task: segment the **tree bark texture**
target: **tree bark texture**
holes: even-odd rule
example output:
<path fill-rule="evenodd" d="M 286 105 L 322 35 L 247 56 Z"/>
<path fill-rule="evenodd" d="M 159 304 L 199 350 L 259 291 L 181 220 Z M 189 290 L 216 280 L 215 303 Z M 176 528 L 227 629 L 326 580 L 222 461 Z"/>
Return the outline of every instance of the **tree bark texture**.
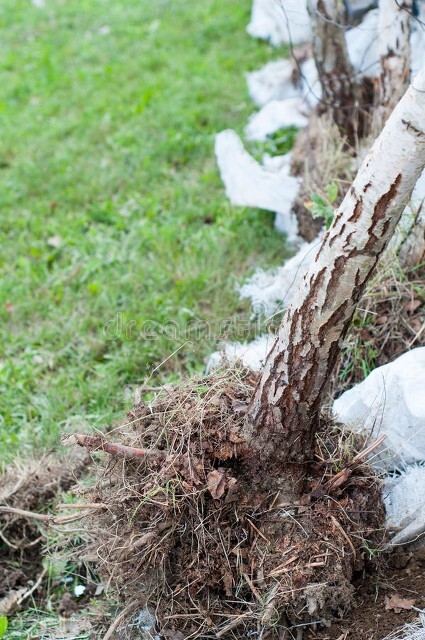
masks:
<path fill-rule="evenodd" d="M 409 83 L 410 75 L 410 30 L 412 11 L 412 0 L 380 0 L 379 7 L 378 32 L 378 48 L 381 64 L 379 104 L 386 110 L 393 108 L 405 91 Z"/>
<path fill-rule="evenodd" d="M 415 79 L 387 122 L 386 126 L 366 157 L 353 183 L 336 213 L 333 224 L 326 234 L 314 260 L 303 280 L 298 293 L 282 323 L 274 345 L 267 358 L 266 363 L 249 408 L 246 437 L 260 458 L 272 467 L 285 473 L 285 467 L 303 469 L 312 456 L 314 439 L 318 424 L 319 414 L 337 357 L 357 303 L 411 196 L 413 188 L 425 165 L 425 66 Z"/>
<path fill-rule="evenodd" d="M 308 8 L 312 23 L 313 41 L 313 52 L 323 92 L 323 110 L 331 111 L 334 121 L 351 144 L 367 133 L 370 119 L 368 111 L 373 99 L 373 90 L 370 81 L 365 79 L 357 80 L 349 58 L 346 42 L 343 22 L 344 10 L 342 0 L 308 0 Z"/>

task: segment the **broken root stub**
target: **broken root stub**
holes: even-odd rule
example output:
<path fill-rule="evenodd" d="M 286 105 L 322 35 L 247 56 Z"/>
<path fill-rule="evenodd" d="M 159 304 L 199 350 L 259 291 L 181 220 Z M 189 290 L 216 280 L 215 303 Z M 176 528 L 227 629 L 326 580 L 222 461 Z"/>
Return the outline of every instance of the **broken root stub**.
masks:
<path fill-rule="evenodd" d="M 89 541 L 86 554 L 99 557 L 98 573 L 116 589 L 126 603 L 137 600 L 155 614 L 159 637 L 228 638 L 273 634 L 283 625 L 315 621 L 327 622 L 341 617 L 352 604 L 353 590 L 351 583 L 353 572 L 361 570 L 383 543 L 383 512 L 378 481 L 362 456 L 355 458 L 354 439 L 325 423 L 317 440 L 316 455 L 310 466 L 307 490 L 297 505 L 282 504 L 274 484 L 252 464 L 254 455 L 242 436 L 246 410 L 256 382 L 255 373 L 234 369 L 180 384 L 156 398 L 151 404 L 138 404 L 128 415 L 128 420 L 114 431 L 114 441 L 133 448 L 164 451 L 163 457 L 127 458 L 99 454 L 97 485 L 83 495 L 89 503 L 99 502 L 103 508 L 91 509 L 85 523 Z"/>

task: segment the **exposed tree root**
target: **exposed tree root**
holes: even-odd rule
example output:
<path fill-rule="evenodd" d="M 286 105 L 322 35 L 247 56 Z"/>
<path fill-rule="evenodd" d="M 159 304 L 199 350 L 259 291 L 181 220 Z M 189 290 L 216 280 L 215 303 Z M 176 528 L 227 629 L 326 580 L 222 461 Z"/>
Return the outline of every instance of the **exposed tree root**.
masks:
<path fill-rule="evenodd" d="M 155 616 L 157 637 L 194 638 L 268 637 L 286 626 L 315 620 L 325 622 L 342 616 L 352 603 L 352 577 L 384 543 L 383 512 L 378 481 L 365 462 L 360 443 L 324 421 L 317 443 L 315 457 L 310 464 L 306 493 L 296 505 L 283 503 L 277 480 L 259 466 L 257 457 L 242 438 L 246 409 L 256 381 L 255 374 L 237 369 L 186 382 L 169 390 L 149 405 L 140 403 L 128 415 L 128 421 L 114 431 L 114 440 L 126 447 L 163 451 L 163 458 L 150 456 L 139 459 L 100 454 L 96 486 L 84 492 L 84 498 L 92 507 L 83 522 L 90 541 L 84 554 L 99 558 L 98 573 L 120 593 L 125 602 L 139 602 L 139 612 L 147 608 Z"/>
<path fill-rule="evenodd" d="M 82 474 L 87 462 L 87 455 L 77 451 L 67 464 L 52 455 L 47 455 L 38 461 L 26 461 L 9 466 L 0 479 L 0 615 L 8 614 L 10 610 L 21 606 L 40 586 L 47 572 L 42 567 L 42 548 L 45 541 L 43 527 L 53 524 L 65 524 L 70 518 L 57 520 L 48 511 L 52 507 L 56 497 L 76 483 L 78 477 Z"/>

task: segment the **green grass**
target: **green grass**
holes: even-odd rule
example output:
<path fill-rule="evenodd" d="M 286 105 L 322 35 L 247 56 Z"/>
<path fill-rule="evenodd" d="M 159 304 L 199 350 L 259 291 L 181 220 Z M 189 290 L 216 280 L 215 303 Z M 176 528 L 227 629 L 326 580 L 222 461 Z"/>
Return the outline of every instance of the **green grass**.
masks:
<path fill-rule="evenodd" d="M 214 133 L 229 127 L 240 131 L 253 107 L 247 95 L 244 74 L 280 54 L 246 36 L 250 0 L 78 0 L 45 0 L 45 9 L 34 8 L 29 0 L 3 0 L 0 7 L 0 196 L 1 270 L 0 443 L 3 464 L 16 454 L 56 444 L 60 431 L 88 423 L 102 429 L 123 413 L 129 402 L 128 388 L 137 384 L 177 350 L 154 374 L 162 379 L 201 369 L 224 320 L 247 319 L 250 311 L 239 303 L 234 292 L 235 283 L 255 267 L 274 264 L 285 256 L 284 240 L 273 231 L 271 214 L 229 206 L 213 158 Z M 104 325 L 119 318 L 123 328 L 114 341 L 105 336 Z M 186 330 L 196 319 L 209 324 L 207 335 Z M 140 337 L 140 328 L 150 334 L 154 323 L 157 340 Z"/>

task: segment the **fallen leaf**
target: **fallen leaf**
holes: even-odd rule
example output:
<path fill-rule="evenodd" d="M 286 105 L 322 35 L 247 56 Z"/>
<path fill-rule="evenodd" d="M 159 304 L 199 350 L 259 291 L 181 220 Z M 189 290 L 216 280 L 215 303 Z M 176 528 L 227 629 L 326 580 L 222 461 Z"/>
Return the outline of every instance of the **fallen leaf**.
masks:
<path fill-rule="evenodd" d="M 227 484 L 225 474 L 225 469 L 220 468 L 210 472 L 207 476 L 207 487 L 213 499 L 218 499 L 222 497 L 225 492 Z"/>
<path fill-rule="evenodd" d="M 240 437 L 235 433 L 230 433 L 229 438 L 230 441 L 235 444 L 240 444 L 244 442 L 244 439 Z"/>
<path fill-rule="evenodd" d="M 411 610 L 415 604 L 416 600 L 412 598 L 403 598 L 397 594 L 393 594 L 395 595 L 385 597 L 385 610 L 392 610 L 396 613 L 399 613 L 404 610 Z"/>
<path fill-rule="evenodd" d="M 421 306 L 421 301 L 416 299 L 413 299 L 403 304 L 404 309 L 408 312 L 413 313 L 417 308 Z"/>
<path fill-rule="evenodd" d="M 26 593 L 27 589 L 25 588 L 22 588 L 9 591 L 7 595 L 0 599 L 0 616 L 6 616 L 13 612 L 18 605 L 21 597 Z"/>

